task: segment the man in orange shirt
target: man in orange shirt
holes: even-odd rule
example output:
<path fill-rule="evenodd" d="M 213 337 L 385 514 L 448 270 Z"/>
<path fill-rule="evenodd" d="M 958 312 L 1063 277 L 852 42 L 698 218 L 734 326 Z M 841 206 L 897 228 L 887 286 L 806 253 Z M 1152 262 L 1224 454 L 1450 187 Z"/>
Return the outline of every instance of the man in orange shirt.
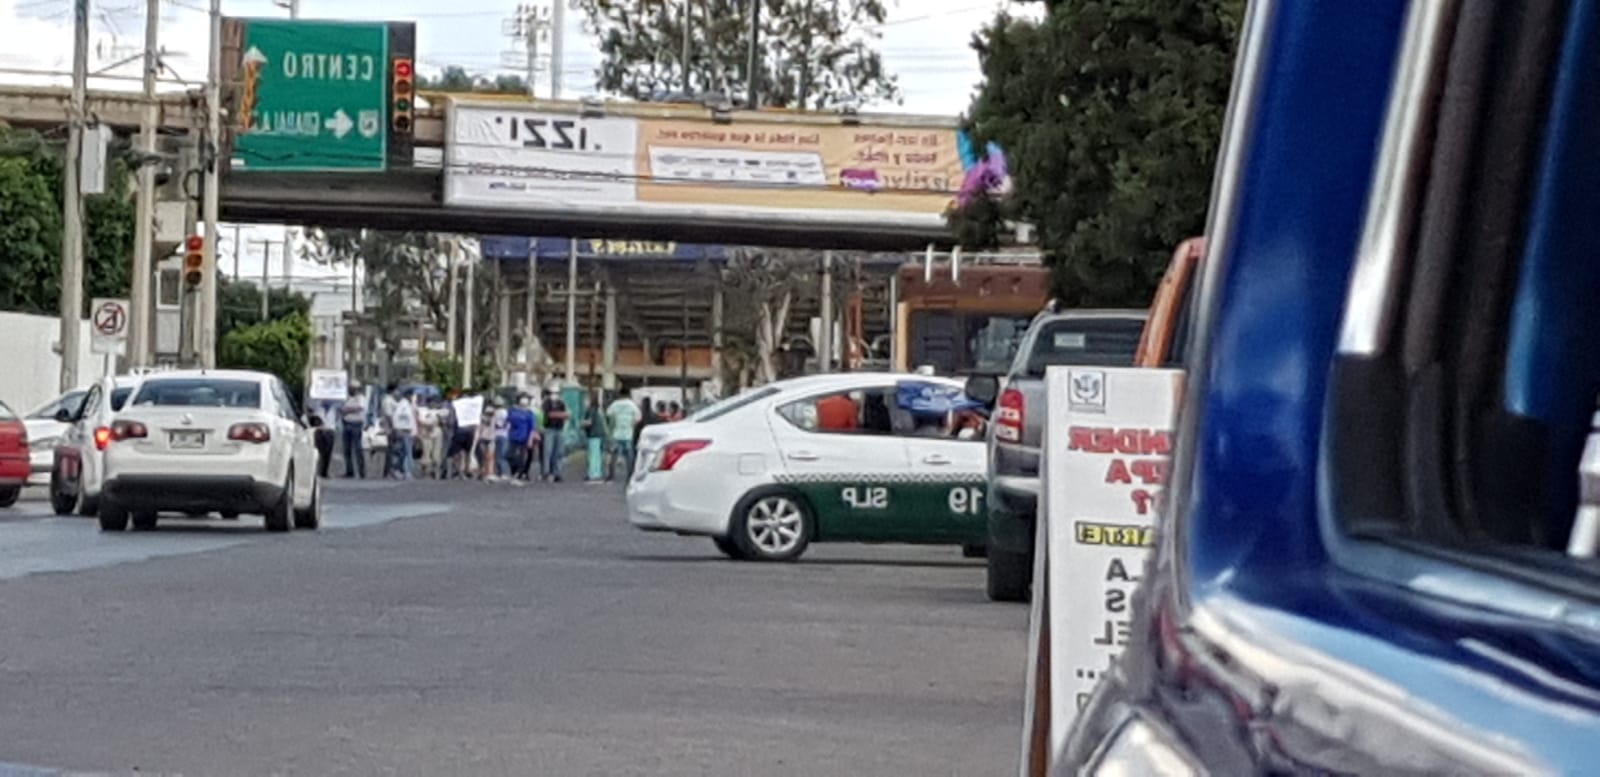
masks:
<path fill-rule="evenodd" d="M 836 394 L 817 401 L 818 431 L 853 431 L 857 429 L 858 409 L 856 404 L 847 394 Z"/>

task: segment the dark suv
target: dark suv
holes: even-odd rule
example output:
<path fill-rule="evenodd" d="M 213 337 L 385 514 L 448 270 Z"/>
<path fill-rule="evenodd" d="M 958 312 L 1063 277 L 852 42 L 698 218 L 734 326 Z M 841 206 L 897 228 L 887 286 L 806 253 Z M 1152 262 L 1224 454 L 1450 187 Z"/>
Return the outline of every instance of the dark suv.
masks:
<path fill-rule="evenodd" d="M 1147 316 L 1146 310 L 1045 310 L 1031 324 L 1006 375 L 998 380 L 992 375 L 973 376 L 968 382 L 968 395 L 994 408 L 988 436 L 988 497 L 987 593 L 994 601 L 1026 601 L 1032 579 L 1035 520 L 1040 485 L 1039 470 L 1045 395 L 1044 374 L 1048 366 L 1132 366 Z"/>

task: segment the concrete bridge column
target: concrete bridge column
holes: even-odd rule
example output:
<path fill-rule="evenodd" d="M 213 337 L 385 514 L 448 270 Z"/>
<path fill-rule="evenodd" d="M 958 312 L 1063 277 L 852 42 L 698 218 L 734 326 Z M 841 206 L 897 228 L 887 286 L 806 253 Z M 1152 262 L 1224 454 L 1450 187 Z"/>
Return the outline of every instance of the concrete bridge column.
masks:
<path fill-rule="evenodd" d="M 615 390 L 617 386 L 616 366 L 619 334 L 618 327 L 617 294 L 615 287 L 607 280 L 605 287 L 603 346 L 603 366 L 602 387 L 608 391 Z"/>
<path fill-rule="evenodd" d="M 501 373 L 501 383 L 505 384 L 509 376 L 511 361 L 510 357 L 511 305 L 511 293 L 506 289 L 502 263 L 497 261 L 495 265 L 495 295 L 497 302 L 497 349 L 496 353 L 497 365 Z"/>
<path fill-rule="evenodd" d="M 525 324 L 526 328 L 525 341 L 525 351 L 529 380 L 533 386 L 544 386 L 545 380 L 543 365 L 544 354 L 538 324 L 537 296 L 538 292 L 537 253 L 536 240 L 531 240 L 527 262 L 527 282 L 525 302 L 526 310 Z"/>
<path fill-rule="evenodd" d="M 717 388 L 717 394 L 721 394 L 723 367 L 722 353 L 723 345 L 724 291 L 720 278 L 713 290 L 711 318 L 711 339 L 712 347 L 710 356 L 711 374 L 712 385 Z"/>

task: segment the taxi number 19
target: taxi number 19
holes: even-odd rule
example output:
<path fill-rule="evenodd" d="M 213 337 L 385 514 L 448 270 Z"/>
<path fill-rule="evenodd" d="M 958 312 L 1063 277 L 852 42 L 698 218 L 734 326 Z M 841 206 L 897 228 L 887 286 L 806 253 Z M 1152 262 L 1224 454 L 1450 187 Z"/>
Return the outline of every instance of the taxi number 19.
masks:
<path fill-rule="evenodd" d="M 977 487 L 963 487 L 952 488 L 947 497 L 948 508 L 952 513 L 960 515 L 980 515 L 984 493 L 984 489 Z"/>

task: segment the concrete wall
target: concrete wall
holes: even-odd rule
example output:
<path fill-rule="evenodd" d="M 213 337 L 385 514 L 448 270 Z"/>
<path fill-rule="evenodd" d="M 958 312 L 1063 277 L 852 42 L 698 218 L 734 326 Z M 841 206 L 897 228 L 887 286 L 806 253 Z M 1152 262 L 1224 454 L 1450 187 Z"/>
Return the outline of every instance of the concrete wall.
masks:
<path fill-rule="evenodd" d="M 53 347 L 59 340 L 58 318 L 0 311 L 0 399 L 18 413 L 25 413 L 59 395 L 60 358 Z M 79 386 L 91 383 L 115 368 L 114 357 L 90 353 L 90 325 L 86 319 L 80 323 L 82 351 L 79 366 Z"/>

